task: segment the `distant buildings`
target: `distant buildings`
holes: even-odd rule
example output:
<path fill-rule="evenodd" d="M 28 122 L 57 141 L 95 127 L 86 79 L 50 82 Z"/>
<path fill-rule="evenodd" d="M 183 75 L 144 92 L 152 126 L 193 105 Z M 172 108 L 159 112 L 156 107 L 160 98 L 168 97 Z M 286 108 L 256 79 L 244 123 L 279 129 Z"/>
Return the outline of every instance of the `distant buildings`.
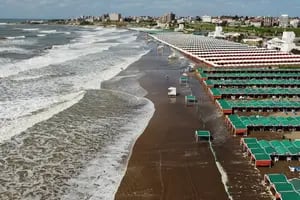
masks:
<path fill-rule="evenodd" d="M 264 17 L 263 20 L 263 26 L 268 27 L 274 26 L 273 25 L 274 20 L 273 17 L 267 16 L 268 17 Z"/>
<path fill-rule="evenodd" d="M 254 19 L 250 20 L 250 25 L 256 27 L 261 27 L 262 23 L 263 22 L 259 19 Z"/>
<path fill-rule="evenodd" d="M 170 23 L 175 20 L 175 14 L 171 12 L 169 13 L 168 13 L 160 17 L 159 20 L 160 23 Z"/>
<path fill-rule="evenodd" d="M 201 17 L 202 22 L 208 23 L 212 23 L 212 17 L 210 16 L 205 15 Z"/>
<path fill-rule="evenodd" d="M 291 20 L 290 21 L 290 26 L 294 28 L 295 28 L 299 27 L 299 21 L 300 23 L 299 19 L 293 19 Z"/>
<path fill-rule="evenodd" d="M 280 16 L 279 19 L 279 26 L 284 28 L 288 27 L 289 23 L 289 16 L 286 14 L 284 14 Z"/>
<path fill-rule="evenodd" d="M 223 34 L 223 30 L 221 26 L 216 26 L 215 29 L 215 31 L 211 32 L 209 32 L 208 37 L 218 38 L 220 39 L 224 39 L 225 37 L 224 32 Z"/>
<path fill-rule="evenodd" d="M 110 13 L 109 16 L 109 20 L 112 21 L 120 21 L 121 17 L 121 14 L 117 13 Z"/>
<path fill-rule="evenodd" d="M 293 49 L 297 49 L 296 44 L 294 42 L 295 37 L 295 33 L 294 32 L 290 32 L 284 31 L 283 34 L 282 39 L 276 38 L 274 38 L 268 41 L 267 44 L 267 48 L 270 49 L 276 49 L 285 52 L 289 52 Z"/>

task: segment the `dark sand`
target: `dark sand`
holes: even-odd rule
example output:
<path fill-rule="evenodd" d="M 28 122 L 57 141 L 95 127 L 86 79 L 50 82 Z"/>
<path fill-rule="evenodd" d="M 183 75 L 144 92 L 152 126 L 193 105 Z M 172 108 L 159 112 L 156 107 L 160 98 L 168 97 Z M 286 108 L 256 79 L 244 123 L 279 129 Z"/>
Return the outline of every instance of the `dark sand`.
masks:
<path fill-rule="evenodd" d="M 217 158 L 227 173 L 229 191 L 234 200 L 257 200 L 272 199 L 266 191 L 262 183 L 263 178 L 257 170 L 249 164 L 248 159 L 243 157 L 241 148 L 239 144 L 240 137 L 233 137 L 227 130 L 224 123 L 224 118 L 210 99 L 202 87 L 196 79 L 191 79 L 189 87 L 179 86 L 180 66 L 180 60 L 175 61 L 173 64 L 168 64 L 167 55 L 169 55 L 168 48 L 165 48 L 164 56 L 157 55 L 156 51 L 151 52 L 129 67 L 128 70 L 137 68 L 145 73 L 140 82 L 143 87 L 149 92 L 147 96 L 155 105 L 155 112 L 143 134 L 139 137 L 134 146 L 131 157 L 128 163 L 128 168 L 124 177 L 116 194 L 115 199 L 119 200 L 154 199 L 160 199 L 181 200 L 185 199 L 222 200 L 227 200 L 228 196 L 221 181 L 221 175 L 218 170 L 213 156 L 207 143 L 196 143 L 194 136 L 195 130 L 200 129 L 205 129 L 210 130 L 214 137 L 213 146 L 217 154 Z M 186 107 L 184 103 L 184 96 L 192 92 L 200 100 L 198 106 Z M 167 88 L 171 86 L 176 86 L 180 94 L 176 99 L 176 103 L 171 103 L 167 95 Z M 165 79 L 165 75 L 168 75 L 169 79 Z"/>

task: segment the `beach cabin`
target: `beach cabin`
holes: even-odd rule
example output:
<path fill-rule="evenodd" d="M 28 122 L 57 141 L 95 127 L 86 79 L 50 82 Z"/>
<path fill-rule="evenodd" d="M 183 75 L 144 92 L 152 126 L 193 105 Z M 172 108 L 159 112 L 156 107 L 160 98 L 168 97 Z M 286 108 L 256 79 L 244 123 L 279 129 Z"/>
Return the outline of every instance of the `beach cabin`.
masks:
<path fill-rule="evenodd" d="M 176 91 L 176 87 L 169 87 L 168 90 L 168 97 L 176 97 L 177 93 Z"/>
<path fill-rule="evenodd" d="M 209 141 L 211 140 L 211 136 L 210 131 L 201 130 L 197 130 L 196 132 L 195 130 L 195 136 L 196 142 L 203 141 Z"/>
<path fill-rule="evenodd" d="M 197 103 L 197 99 L 196 96 L 190 95 L 186 96 L 185 97 L 185 103 L 187 106 L 191 105 L 195 105 Z"/>
<path fill-rule="evenodd" d="M 179 80 L 181 86 L 182 85 L 188 85 L 189 79 L 188 81 L 188 77 L 183 75 L 184 76 L 181 76 Z"/>

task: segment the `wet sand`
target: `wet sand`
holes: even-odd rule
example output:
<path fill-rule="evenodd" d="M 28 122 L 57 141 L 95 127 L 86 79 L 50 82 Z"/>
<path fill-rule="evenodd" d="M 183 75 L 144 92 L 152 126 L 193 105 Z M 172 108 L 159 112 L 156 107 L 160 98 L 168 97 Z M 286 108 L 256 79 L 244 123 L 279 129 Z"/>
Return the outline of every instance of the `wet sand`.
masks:
<path fill-rule="evenodd" d="M 136 68 L 146 73 L 140 80 L 141 85 L 149 92 L 147 96 L 155 105 L 155 113 L 144 132 L 138 139 L 133 148 L 126 173 L 115 196 L 116 200 L 157 199 L 183 200 L 181 199 L 225 200 L 229 198 L 221 181 L 221 175 L 218 170 L 213 156 L 207 143 L 196 143 L 194 136 L 195 130 L 200 129 L 210 130 L 214 138 L 213 143 L 213 147 L 216 152 L 217 158 L 220 163 L 224 168 L 228 176 L 228 186 L 230 194 L 234 200 L 254 200 L 272 199 L 262 184 L 263 178 L 257 169 L 249 164 L 248 159 L 243 157 L 243 153 L 239 144 L 240 137 L 233 137 L 227 130 L 224 123 L 224 116 L 217 109 L 196 78 L 192 78 L 188 87 L 179 85 L 180 68 L 179 59 L 172 64 L 168 64 L 167 56 L 169 51 L 165 49 L 164 56 L 156 55 L 156 51 L 151 52 L 140 60 L 128 68 L 130 70 Z M 167 95 L 167 88 L 171 86 L 176 86 L 180 94 L 176 99 L 176 103 L 171 103 Z M 184 96 L 193 93 L 199 100 L 198 105 L 187 107 L 184 103 Z M 167 74 L 169 79 L 164 78 Z"/>

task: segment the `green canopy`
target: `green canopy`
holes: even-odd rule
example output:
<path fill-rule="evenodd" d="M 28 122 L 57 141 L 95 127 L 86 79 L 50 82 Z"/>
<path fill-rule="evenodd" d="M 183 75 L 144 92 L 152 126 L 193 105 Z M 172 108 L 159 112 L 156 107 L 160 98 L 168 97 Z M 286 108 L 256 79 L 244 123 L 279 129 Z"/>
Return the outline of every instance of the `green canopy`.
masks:
<path fill-rule="evenodd" d="M 270 156 L 267 154 L 263 153 L 259 153 L 257 154 L 253 154 L 254 157 L 256 161 L 269 160 L 271 160 Z"/>
<path fill-rule="evenodd" d="M 280 195 L 281 196 L 281 200 L 300 200 L 300 195 L 296 192 L 281 192 Z"/>
<path fill-rule="evenodd" d="M 211 136 L 210 131 L 205 131 L 200 130 L 196 131 L 197 136 L 200 137 L 210 137 Z"/>
<path fill-rule="evenodd" d="M 274 188 L 277 192 L 281 193 L 279 192 L 295 191 L 293 185 L 291 183 L 287 182 L 285 183 L 274 183 Z"/>
<path fill-rule="evenodd" d="M 249 144 L 253 143 L 257 143 L 257 139 L 255 138 L 243 138 L 244 143 Z"/>
<path fill-rule="evenodd" d="M 272 183 L 284 183 L 288 182 L 288 181 L 285 175 L 283 174 L 267 174 L 264 176 L 267 176 L 271 184 Z"/>
<path fill-rule="evenodd" d="M 292 185 L 293 185 L 295 190 L 299 192 L 300 192 L 300 179 L 296 178 L 292 179 L 289 181 Z"/>

